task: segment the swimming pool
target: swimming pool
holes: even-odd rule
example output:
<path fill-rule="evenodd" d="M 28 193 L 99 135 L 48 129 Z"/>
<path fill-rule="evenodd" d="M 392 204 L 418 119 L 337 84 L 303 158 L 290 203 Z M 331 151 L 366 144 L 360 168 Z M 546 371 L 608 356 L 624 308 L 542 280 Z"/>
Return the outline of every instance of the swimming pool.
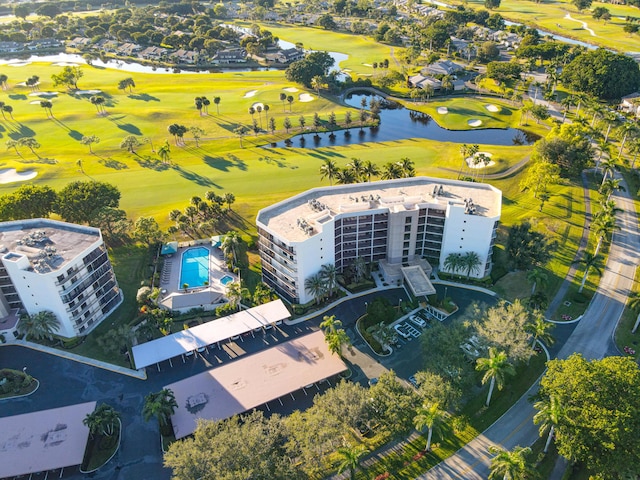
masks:
<path fill-rule="evenodd" d="M 226 275 L 219 279 L 221 284 L 226 286 L 227 284 L 232 282 L 234 281 L 233 277 L 229 276 L 230 275 Z"/>
<path fill-rule="evenodd" d="M 179 288 L 183 288 L 186 283 L 190 288 L 203 286 L 209 282 L 209 249 L 202 247 L 187 249 L 182 256 Z"/>

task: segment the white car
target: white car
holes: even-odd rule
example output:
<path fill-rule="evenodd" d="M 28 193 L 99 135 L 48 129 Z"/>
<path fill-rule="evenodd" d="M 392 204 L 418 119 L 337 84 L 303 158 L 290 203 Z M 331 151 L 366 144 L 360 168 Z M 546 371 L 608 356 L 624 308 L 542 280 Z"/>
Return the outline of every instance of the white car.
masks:
<path fill-rule="evenodd" d="M 411 336 L 403 330 L 401 328 L 401 324 L 400 326 L 399 324 L 394 326 L 394 330 L 402 337 L 406 339 L 411 339 Z"/>
<path fill-rule="evenodd" d="M 409 318 L 410 321 L 419 326 L 423 328 L 425 328 L 427 325 L 426 321 L 417 315 L 411 315 Z"/>

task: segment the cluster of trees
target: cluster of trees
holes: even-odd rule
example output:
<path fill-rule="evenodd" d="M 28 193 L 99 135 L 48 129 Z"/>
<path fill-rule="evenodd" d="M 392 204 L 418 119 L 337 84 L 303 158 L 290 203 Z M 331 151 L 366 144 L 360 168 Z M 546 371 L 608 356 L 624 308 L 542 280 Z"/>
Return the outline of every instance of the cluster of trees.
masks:
<path fill-rule="evenodd" d="M 379 176 L 383 180 L 415 177 L 415 171 L 414 162 L 405 157 L 396 162 L 388 162 L 383 165 L 381 169 L 370 161 L 363 162 L 357 158 L 352 158 L 345 168 L 340 169 L 334 160 L 329 159 L 325 159 L 320 169 L 321 179 L 328 178 L 332 186 L 334 180 L 339 184 L 348 184 L 366 182 L 370 182 L 373 176 Z"/>
<path fill-rule="evenodd" d="M 480 273 L 482 264 L 480 257 L 476 252 L 470 251 L 469 252 L 461 253 L 454 252 L 447 255 L 443 264 L 445 269 L 454 274 L 461 272 L 465 272 L 468 280 L 472 274 L 476 274 Z"/>
<path fill-rule="evenodd" d="M 175 224 L 168 228 L 168 235 L 175 235 L 179 232 L 191 238 L 202 238 L 213 233 L 221 220 L 231 211 L 231 206 L 235 201 L 235 194 L 228 192 L 222 196 L 213 191 L 206 191 L 204 198 L 195 196 L 190 199 L 190 203 L 184 210 L 174 209 L 169 213 L 169 217 Z"/>
<path fill-rule="evenodd" d="M 337 279 L 338 273 L 334 264 L 323 264 L 319 272 L 309 277 L 305 281 L 305 290 L 313 296 L 318 304 L 326 297 L 331 298 L 336 290 L 337 286 Z"/>
<path fill-rule="evenodd" d="M 327 76 L 329 70 L 335 63 L 334 59 L 326 52 L 312 52 L 302 59 L 294 62 L 286 69 L 285 74 L 287 80 L 303 84 L 306 88 L 311 88 L 312 79 L 318 76 L 323 77 Z"/>
<path fill-rule="evenodd" d="M 221 478 L 259 478 L 294 479 L 325 473 L 332 454 L 339 456 L 340 468 L 355 471 L 365 450 L 356 443 L 348 440 L 356 432 L 374 427 L 389 438 L 400 438 L 415 427 L 415 418 L 420 412 L 421 400 L 417 392 L 398 379 L 392 371 L 381 376 L 375 386 L 368 388 L 349 382 L 340 382 L 335 387 L 315 396 L 313 405 L 304 412 L 297 411 L 287 417 L 272 415 L 267 418 L 260 411 L 221 421 L 201 421 L 192 438 L 172 444 L 164 459 L 176 476 L 188 478 L 205 477 L 213 471 Z"/>

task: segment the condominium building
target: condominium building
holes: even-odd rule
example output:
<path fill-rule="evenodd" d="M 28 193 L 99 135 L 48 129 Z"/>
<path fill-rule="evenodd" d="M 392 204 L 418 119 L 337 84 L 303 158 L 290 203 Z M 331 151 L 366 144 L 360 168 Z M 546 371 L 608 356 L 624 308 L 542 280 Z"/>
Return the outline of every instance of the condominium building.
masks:
<path fill-rule="evenodd" d="M 312 189 L 263 209 L 258 213 L 257 220 L 263 280 L 288 301 L 294 303 L 306 303 L 314 299 L 310 292 L 305 291 L 305 280 L 320 271 L 322 264 L 334 264 L 340 273 L 359 257 L 379 264 L 385 279 L 403 267 L 421 265 L 428 276 L 432 266 L 442 269 L 447 256 L 454 253 L 476 252 L 481 263 L 471 276 L 481 278 L 489 274 L 492 266 L 492 249 L 501 212 L 501 191 L 487 184 L 422 177 L 316 188 Z"/>
<path fill-rule="evenodd" d="M 86 334 L 108 316 L 121 303 L 123 299 L 99 229 L 47 219 L 34 219 L 0 223 L 0 333 L 13 333 L 20 313 L 34 314 L 43 311 L 52 311 L 60 322 L 60 329 L 55 333 L 68 338 Z"/>

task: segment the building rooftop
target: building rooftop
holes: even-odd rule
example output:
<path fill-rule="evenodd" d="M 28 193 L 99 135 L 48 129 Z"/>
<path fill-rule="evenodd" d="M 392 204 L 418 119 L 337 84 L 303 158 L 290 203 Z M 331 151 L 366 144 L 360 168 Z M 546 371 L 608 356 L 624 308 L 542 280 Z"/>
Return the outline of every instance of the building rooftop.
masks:
<path fill-rule="evenodd" d="M 317 331 L 262 351 L 258 353 L 166 386 L 174 392 L 178 407 L 171 418 L 176 438 L 180 439 L 194 432 L 196 428 L 198 419 L 222 420 L 244 412 L 335 375 L 347 369 L 341 358 L 329 352 L 323 332 Z"/>
<path fill-rule="evenodd" d="M 27 256 L 33 270 L 42 273 L 46 273 L 64 268 L 66 264 L 101 238 L 99 229 L 47 219 L 33 219 L 0 223 L 0 255 L 7 261 L 16 261 Z"/>
<path fill-rule="evenodd" d="M 312 189 L 263 209 L 258 213 L 257 220 L 259 225 L 263 225 L 271 231 L 290 242 L 302 242 L 322 229 L 322 225 L 340 213 L 372 211 L 389 211 L 394 212 L 409 211 L 429 207 L 445 210 L 448 204 L 464 205 L 469 198 L 473 201 L 473 215 L 492 217 L 499 216 L 501 208 L 501 192 L 487 184 L 423 177 L 414 177 L 406 179 L 391 180 L 326 187 Z"/>
<path fill-rule="evenodd" d="M 90 430 L 82 422 L 86 416 L 94 411 L 97 402 L 89 402 L 70 406 L 8 417 L 0 418 L 0 478 L 24 475 L 77 465 L 82 463 Z"/>

